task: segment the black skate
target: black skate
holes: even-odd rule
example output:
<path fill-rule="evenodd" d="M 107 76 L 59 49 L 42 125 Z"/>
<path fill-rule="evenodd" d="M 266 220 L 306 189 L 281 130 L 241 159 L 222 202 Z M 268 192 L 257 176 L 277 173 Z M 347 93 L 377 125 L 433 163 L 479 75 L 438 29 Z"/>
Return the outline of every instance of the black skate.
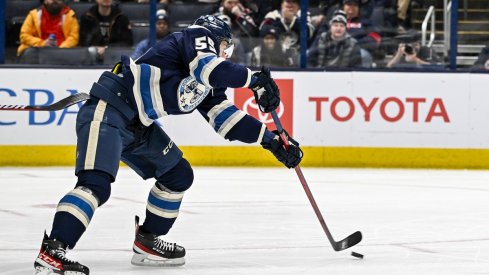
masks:
<path fill-rule="evenodd" d="M 89 268 L 77 262 L 70 260 L 65 256 L 66 252 L 67 245 L 66 245 L 60 241 L 53 239 L 49 239 L 46 233 L 44 233 L 44 237 L 43 239 L 41 248 L 38 256 L 34 263 L 35 270 L 37 271 L 34 274 L 42 275 L 40 274 L 51 274 L 74 275 L 89 275 Z"/>
<path fill-rule="evenodd" d="M 136 234 L 133 248 L 134 254 L 131 261 L 132 265 L 143 266 L 179 266 L 185 264 L 185 249 L 175 243 L 170 243 L 164 241 L 154 234 L 142 232 L 139 228 L 139 217 L 136 215 Z"/>

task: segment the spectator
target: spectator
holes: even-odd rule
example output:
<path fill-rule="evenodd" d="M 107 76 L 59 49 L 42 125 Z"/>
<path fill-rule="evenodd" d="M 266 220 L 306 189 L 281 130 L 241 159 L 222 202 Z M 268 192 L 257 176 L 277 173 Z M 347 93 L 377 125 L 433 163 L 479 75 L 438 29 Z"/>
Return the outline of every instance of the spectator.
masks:
<path fill-rule="evenodd" d="M 387 66 L 388 68 L 397 67 L 411 68 L 416 67 L 420 67 L 426 65 L 438 64 L 440 60 L 438 56 L 431 48 L 421 45 L 419 33 L 415 32 L 411 32 L 403 36 L 399 36 L 396 38 L 401 40 L 396 53 L 392 59 L 388 62 Z"/>
<path fill-rule="evenodd" d="M 263 65 L 271 67 L 277 67 L 292 66 L 293 62 L 292 58 L 286 53 L 279 41 L 279 35 L 278 31 L 275 27 L 271 26 L 264 26 L 260 32 L 262 39 L 259 46 L 257 46 L 253 49 L 251 59 L 251 66 L 258 67 Z"/>
<path fill-rule="evenodd" d="M 112 0 L 96 0 L 96 4 L 91 7 L 81 18 L 80 27 L 80 45 L 86 47 L 95 46 L 98 61 L 103 60 L 103 56 L 105 52 L 105 48 L 109 46 L 128 47 L 132 46 L 133 42 L 130 22 L 127 16 L 123 14 L 119 8 L 112 4 Z"/>
<path fill-rule="evenodd" d="M 281 35 L 280 39 L 287 50 L 291 49 L 294 53 L 296 60 L 300 49 L 300 44 L 299 40 L 300 34 L 300 12 L 299 0 L 282 0 L 280 10 L 274 10 L 266 15 L 260 27 L 260 29 L 267 25 L 271 25 L 277 28 Z M 308 24 L 308 31 L 307 36 L 308 42 L 312 39 L 315 29 L 308 15 L 307 26 Z"/>
<path fill-rule="evenodd" d="M 483 48 L 479 54 L 477 61 L 474 64 L 473 69 L 480 70 L 480 69 L 485 70 L 489 70 L 489 46 L 487 46 Z"/>
<path fill-rule="evenodd" d="M 258 37 L 258 27 L 251 15 L 252 11 L 249 9 L 244 7 L 239 0 L 222 0 L 221 5 L 217 13 L 214 15 L 220 18 L 224 21 L 230 24 L 233 34 L 233 38 L 239 38 L 242 43 L 245 52 L 250 52 L 254 44 L 254 38 Z"/>
<path fill-rule="evenodd" d="M 64 4 L 64 0 L 43 0 L 40 7 L 29 12 L 21 28 L 20 35 L 20 45 L 18 48 L 17 55 L 20 56 L 24 54 L 27 49 L 31 48 L 50 47 L 68 48 L 77 47 L 79 40 L 79 25 L 73 10 Z"/>
<path fill-rule="evenodd" d="M 362 58 L 364 65 L 371 62 L 372 56 L 377 54 L 380 48 L 381 40 L 381 35 L 373 29 L 371 22 L 369 18 L 362 18 L 360 11 L 360 0 L 343 0 L 343 10 L 346 14 L 347 18 L 347 30 L 350 35 L 357 40 L 359 46 L 363 49 L 367 50 L 368 52 L 362 50 Z"/>
<path fill-rule="evenodd" d="M 308 59 L 309 66 L 314 68 L 341 67 L 359 67 L 361 64 L 361 55 L 359 46 L 357 45 L 357 41 L 348 34 L 346 28 L 347 21 L 345 13 L 340 12 L 335 14 L 333 18 L 330 21 L 330 30 L 326 32 L 321 33 L 317 43 L 310 48 Z"/>
<path fill-rule="evenodd" d="M 170 32 L 168 23 L 168 19 L 166 11 L 167 10 L 161 9 L 157 11 L 156 32 L 156 40 L 158 41 L 166 37 Z M 147 38 L 138 43 L 132 55 L 131 56 L 132 59 L 136 59 L 138 58 L 146 52 L 151 47 L 149 38 Z"/>

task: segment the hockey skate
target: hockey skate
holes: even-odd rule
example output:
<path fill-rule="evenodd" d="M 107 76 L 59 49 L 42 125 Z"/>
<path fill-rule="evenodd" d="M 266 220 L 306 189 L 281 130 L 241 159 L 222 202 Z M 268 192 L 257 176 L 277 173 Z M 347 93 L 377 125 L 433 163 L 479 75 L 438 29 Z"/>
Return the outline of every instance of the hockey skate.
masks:
<path fill-rule="evenodd" d="M 132 265 L 143 266 L 179 266 L 185 264 L 185 249 L 175 243 L 170 243 L 163 240 L 154 234 L 142 232 L 139 227 L 139 217 L 136 215 L 136 234 L 133 248 L 134 254 L 131 261 Z"/>
<path fill-rule="evenodd" d="M 39 275 L 50 274 L 75 275 L 89 275 L 89 268 L 79 263 L 66 258 L 66 253 L 67 245 L 63 244 L 62 242 L 55 239 L 49 239 L 46 233 L 44 233 L 44 236 L 39 254 L 34 263 L 35 270 L 35 274 Z"/>

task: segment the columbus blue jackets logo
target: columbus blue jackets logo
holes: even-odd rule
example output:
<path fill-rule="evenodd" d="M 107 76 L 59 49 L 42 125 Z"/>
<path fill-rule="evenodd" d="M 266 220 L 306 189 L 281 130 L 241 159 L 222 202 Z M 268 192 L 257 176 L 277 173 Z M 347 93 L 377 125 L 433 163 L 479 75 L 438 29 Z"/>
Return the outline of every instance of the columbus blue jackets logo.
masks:
<path fill-rule="evenodd" d="M 209 93 L 210 89 L 202 84 L 198 83 L 193 77 L 189 76 L 181 81 L 177 91 L 178 103 L 179 109 L 183 112 L 190 112 L 194 110 L 205 98 Z"/>

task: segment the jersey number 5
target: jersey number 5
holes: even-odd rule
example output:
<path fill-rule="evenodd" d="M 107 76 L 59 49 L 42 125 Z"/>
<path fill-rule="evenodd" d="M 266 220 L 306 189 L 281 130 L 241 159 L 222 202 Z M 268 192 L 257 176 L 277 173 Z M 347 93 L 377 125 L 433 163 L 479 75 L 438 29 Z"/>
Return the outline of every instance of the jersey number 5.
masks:
<path fill-rule="evenodd" d="M 202 37 L 195 38 L 195 49 L 197 50 L 201 50 L 208 49 L 214 53 L 217 54 L 215 47 L 214 41 L 206 36 L 202 36 Z"/>

